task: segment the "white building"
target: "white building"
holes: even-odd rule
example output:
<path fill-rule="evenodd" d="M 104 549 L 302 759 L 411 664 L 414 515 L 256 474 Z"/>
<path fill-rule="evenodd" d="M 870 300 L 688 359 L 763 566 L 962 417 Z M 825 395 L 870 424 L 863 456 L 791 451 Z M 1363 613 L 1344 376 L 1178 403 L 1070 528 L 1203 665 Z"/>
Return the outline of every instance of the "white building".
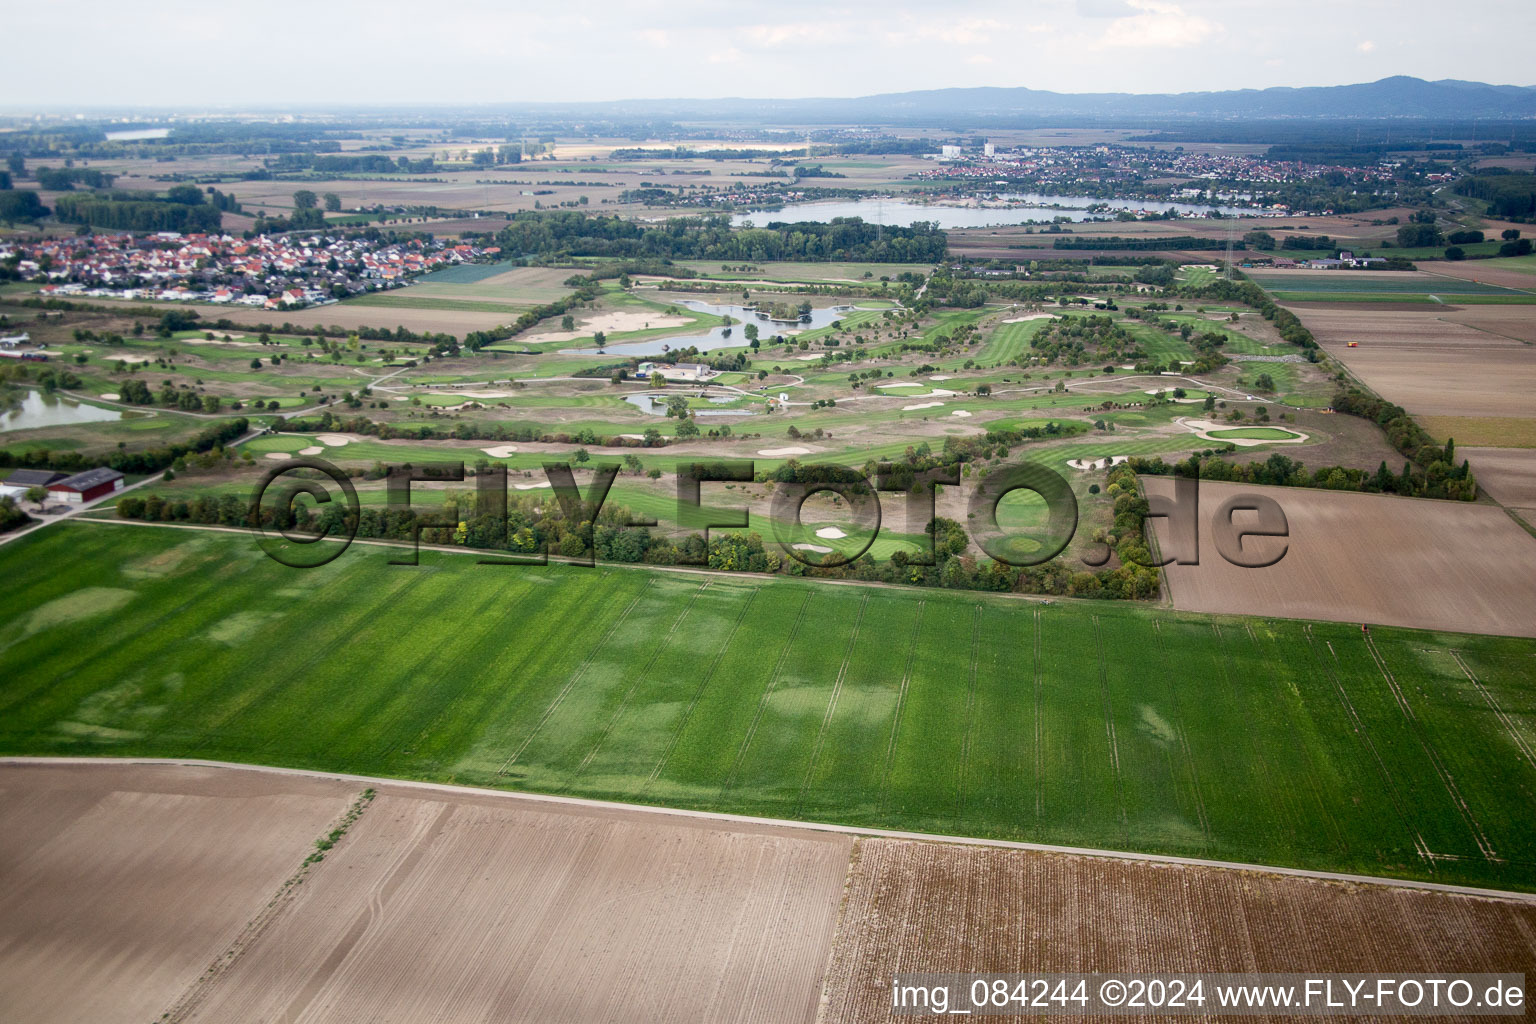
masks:
<path fill-rule="evenodd" d="M 959 160 L 962 156 L 962 148 L 957 145 L 943 145 L 941 148 L 941 159 L 946 161 Z"/>

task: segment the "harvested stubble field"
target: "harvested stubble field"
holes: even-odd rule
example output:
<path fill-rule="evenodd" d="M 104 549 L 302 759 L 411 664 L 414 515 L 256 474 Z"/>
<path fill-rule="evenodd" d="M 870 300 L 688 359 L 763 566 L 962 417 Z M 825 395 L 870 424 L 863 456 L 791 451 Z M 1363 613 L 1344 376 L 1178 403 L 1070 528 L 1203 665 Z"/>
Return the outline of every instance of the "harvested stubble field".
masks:
<path fill-rule="evenodd" d="M 463 554 L 423 552 L 421 567 L 389 566 L 394 550 L 360 545 L 320 570 L 293 570 L 264 558 L 247 535 L 74 521 L 0 547 L 0 753 L 197 757 L 460 783 L 800 819 L 1536 889 L 1536 763 L 1530 640 L 1376 630 L 1367 644 L 1355 625 L 1203 617 L 1109 602 L 1040 604 L 993 595 L 638 569 L 486 566 Z"/>
<path fill-rule="evenodd" d="M 1358 309 L 1304 309 L 1298 313 L 1326 350 L 1380 395 L 1418 415 L 1532 417 L 1531 395 L 1536 392 L 1536 347 L 1465 323 L 1468 316 L 1481 322 L 1511 322 L 1519 317 L 1489 318 L 1487 309 L 1450 313 L 1391 311 L 1362 306 Z M 1350 341 L 1360 342 L 1358 348 L 1348 348 Z"/>
<path fill-rule="evenodd" d="M 1167 586 L 1176 609 L 1395 625 L 1413 628 L 1536 636 L 1536 542 L 1495 506 L 1348 492 L 1201 482 L 1199 564 L 1166 566 Z M 1289 539 L 1251 538 L 1243 547 L 1260 555 L 1286 550 L 1279 562 L 1263 569 L 1234 566 L 1218 553 L 1209 520 L 1231 496 L 1259 494 L 1278 502 L 1288 521 Z M 1144 477 L 1147 494 L 1173 495 L 1172 478 Z M 1159 542 L 1170 556 L 1167 519 L 1153 519 Z M 1254 522 L 1251 515 L 1238 514 L 1237 525 Z"/>
<path fill-rule="evenodd" d="M 1148 863 L 1027 851 L 865 838 L 858 843 L 828 978 L 825 1024 L 903 1020 L 892 1013 L 891 978 L 899 972 L 1091 973 L 1134 972 L 1419 972 L 1536 971 L 1536 905 L 1206 867 Z M 1055 1019 L 1087 1019 L 1065 1013 Z"/>

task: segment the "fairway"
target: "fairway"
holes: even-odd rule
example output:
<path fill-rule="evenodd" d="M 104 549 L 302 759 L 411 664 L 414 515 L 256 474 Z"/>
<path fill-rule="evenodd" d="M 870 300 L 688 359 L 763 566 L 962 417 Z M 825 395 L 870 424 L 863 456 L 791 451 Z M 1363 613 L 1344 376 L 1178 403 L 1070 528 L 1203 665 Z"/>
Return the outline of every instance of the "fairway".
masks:
<path fill-rule="evenodd" d="M 246 535 L 72 522 L 10 544 L 0 554 L 8 585 L 0 604 L 0 753 L 195 757 L 334 770 L 805 819 L 1536 889 L 1536 733 L 1531 640 L 1376 629 L 1368 647 L 1354 625 L 1208 617 L 1109 603 L 1029 602 L 978 594 L 629 569 L 480 566 L 473 556 L 424 552 L 421 567 L 388 566 L 389 550 L 361 544 L 320 570 L 290 570 L 262 557 Z"/>

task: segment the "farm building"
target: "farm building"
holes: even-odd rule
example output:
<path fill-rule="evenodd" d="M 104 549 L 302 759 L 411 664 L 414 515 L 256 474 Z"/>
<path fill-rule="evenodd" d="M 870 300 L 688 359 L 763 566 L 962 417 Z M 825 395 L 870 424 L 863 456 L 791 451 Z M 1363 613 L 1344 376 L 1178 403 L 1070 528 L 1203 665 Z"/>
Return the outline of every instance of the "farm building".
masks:
<path fill-rule="evenodd" d="M 25 489 L 34 486 L 48 487 L 67 478 L 69 474 L 57 471 L 30 469 L 21 469 L 13 472 L 4 482 L 7 486 Z"/>
<path fill-rule="evenodd" d="M 83 503 L 92 501 L 122 489 L 124 476 L 121 472 L 102 466 L 73 475 L 46 486 L 49 491 L 67 503 Z"/>

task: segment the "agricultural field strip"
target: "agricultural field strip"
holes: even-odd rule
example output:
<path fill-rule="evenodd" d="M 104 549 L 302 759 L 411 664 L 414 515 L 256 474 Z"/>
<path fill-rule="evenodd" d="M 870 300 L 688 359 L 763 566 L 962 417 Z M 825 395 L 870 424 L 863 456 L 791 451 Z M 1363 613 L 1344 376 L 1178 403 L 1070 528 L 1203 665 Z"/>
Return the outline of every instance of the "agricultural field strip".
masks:
<path fill-rule="evenodd" d="M 957 662 L 962 655 L 965 645 L 960 639 L 966 631 L 974 635 L 977 595 L 928 594 L 922 597 L 899 589 L 887 590 L 895 604 L 888 604 L 889 612 L 881 618 L 904 624 L 907 618 L 914 618 L 918 601 L 931 605 L 934 600 L 941 601 L 942 616 L 934 621 L 931 630 L 924 621 L 916 625 L 919 643 L 913 652 L 914 670 L 908 675 L 913 688 L 903 702 L 902 723 L 895 728 L 898 755 L 892 765 L 893 773 L 899 775 L 900 787 L 887 785 L 887 797 L 893 789 L 901 793 L 897 820 L 928 822 L 934 832 L 955 832 L 942 826 L 964 822 L 968 825 L 988 819 L 1016 822 L 1008 829 L 1017 835 L 1021 832 L 1030 838 L 1051 834 L 1053 827 L 1064 836 L 1110 835 L 1104 830 L 1111 820 L 1116 824 L 1113 833 L 1116 844 L 1122 841 L 1124 826 L 1121 823 L 1127 803 L 1137 807 L 1137 827 L 1133 829 L 1133 843 L 1146 844 L 1150 841 L 1143 833 L 1147 825 L 1156 823 L 1159 806 L 1171 812 L 1177 805 L 1189 814 L 1192 834 L 1187 841 L 1180 839 L 1169 849 L 1168 839 L 1151 838 L 1152 848 L 1176 853 L 1179 846 L 1207 848 L 1205 830 L 1198 821 L 1198 813 L 1187 801 L 1186 787 L 1182 783 L 1174 783 L 1169 772 L 1178 770 L 1177 759 L 1171 759 L 1156 745 L 1149 745 L 1146 736 L 1139 736 L 1146 726 L 1137 726 L 1134 703 L 1129 708 L 1122 708 L 1120 694 L 1130 694 L 1132 701 L 1144 700 L 1132 677 L 1126 675 L 1127 666 L 1117 664 L 1110 670 L 1098 664 L 1097 652 L 1086 606 L 1069 604 L 1065 610 L 1052 612 L 1053 658 L 1056 659 L 1048 678 L 1052 689 L 1048 712 L 1052 719 L 1080 729 L 1083 723 L 1076 696 L 1073 696 L 1073 689 L 1066 681 L 1071 678 L 1088 678 L 1085 671 L 1108 672 L 1107 686 L 1113 691 L 1109 713 L 1109 721 L 1101 725 L 1098 744 L 1084 747 L 1077 740 L 1075 744 L 1093 756 L 1107 759 L 1117 755 L 1122 767 L 1121 787 L 1128 795 L 1134 787 L 1137 799 L 1124 803 L 1114 799 L 1112 781 L 1107 770 L 1096 770 L 1093 778 L 1084 777 L 1082 781 L 1089 784 L 1099 784 L 1101 779 L 1107 797 L 1096 828 L 1084 829 L 1074 826 L 1061 833 L 1059 826 L 1041 828 L 1026 824 L 1033 816 L 1004 809 L 999 819 L 991 812 L 971 811 L 956 817 L 957 802 L 967 806 L 974 801 L 967 780 L 973 767 L 994 762 L 1001 753 L 1011 759 L 1028 764 L 1028 744 L 1017 745 L 1017 740 L 1027 733 L 1028 724 L 1022 721 L 1008 722 L 999 734 L 996 728 L 999 707 L 1017 707 L 1009 691 L 1013 685 L 1000 676 L 991 662 L 986 666 L 985 670 L 978 666 L 975 702 L 970 715 L 961 706 L 969 698 L 963 697 L 956 686 L 948 698 L 934 688 L 934 680 L 948 678 L 958 681 L 957 667 L 946 664 L 946 660 L 936 660 L 935 656 L 947 652 Z M 702 717 L 699 728 L 707 733 L 718 732 L 722 727 L 743 740 L 733 760 L 737 765 L 728 804 L 793 808 L 804 790 L 805 764 L 826 712 L 830 689 L 838 661 L 826 657 L 807 661 L 808 653 L 785 650 L 771 676 L 755 686 L 746 683 L 750 703 L 739 701 L 740 714 L 730 718 Z M 844 587 L 793 585 L 781 589 L 775 581 L 760 581 L 757 585 L 773 587 L 776 605 L 787 613 L 779 620 L 787 623 L 793 613 L 802 627 L 806 618 L 823 623 L 836 622 L 843 630 L 853 621 L 859 603 L 868 590 L 856 596 Z M 645 747 L 653 752 L 649 756 L 632 749 L 637 736 L 632 722 L 623 723 L 626 740 L 614 749 L 631 751 L 624 762 L 626 765 L 638 757 L 645 761 L 625 773 L 633 772 L 633 782 L 611 778 L 583 783 L 581 789 L 593 794 L 594 789 L 600 794 L 644 791 L 640 780 L 649 780 L 655 772 L 657 756 L 664 755 L 666 747 L 673 744 L 673 725 L 677 722 L 677 712 L 669 710 L 654 739 L 647 739 Z M 586 599 L 579 595 L 597 595 L 606 589 L 601 613 L 594 609 L 586 617 L 595 627 L 602 629 L 631 602 L 635 594 L 630 583 L 623 583 L 623 589 L 615 591 L 612 586 L 594 589 L 589 585 L 576 586 L 582 580 L 595 581 L 597 574 L 588 575 L 585 573 L 572 574 L 571 569 L 562 572 L 553 567 L 524 577 L 523 591 L 532 589 L 553 593 L 537 583 L 547 574 L 553 582 L 564 584 L 572 599 Z M 1190 618 L 1164 619 L 1157 616 L 1149 617 L 1136 610 L 1105 606 L 1095 612 L 1103 644 L 1109 645 L 1110 636 L 1108 635 L 1111 625 L 1114 629 L 1117 650 L 1124 643 L 1148 649 L 1157 642 L 1154 628 L 1163 629 L 1177 622 L 1186 624 L 1178 628 L 1187 629 Z M 229 749 L 229 738 L 220 738 L 217 734 L 226 731 L 234 713 L 246 707 L 261 717 L 271 717 L 271 681 L 254 680 L 250 694 L 234 694 L 233 699 L 217 701 L 211 712 L 203 716 L 215 726 L 211 732 L 207 728 L 193 728 L 202 741 L 187 753 L 198 750 Z M 537 685 L 547 696 L 536 706 L 528 702 L 535 693 L 518 698 L 517 704 L 527 708 L 521 715 L 528 724 L 500 729 L 502 736 L 494 740 L 502 755 L 487 768 L 485 777 L 494 777 L 495 767 L 505 761 L 506 751 L 518 746 L 533 723 L 561 688 L 570 671 L 579 667 L 579 660 L 585 656 L 575 651 L 563 656 L 565 664 L 570 666 L 556 671 L 557 666 L 546 657 L 541 663 L 553 674 Z M 655 776 L 670 779 L 667 786 L 646 794 L 658 800 L 682 799 L 688 802 L 719 802 L 701 798 L 697 786 L 710 787 L 710 776 L 716 773 L 707 770 L 701 777 L 697 765 L 689 761 L 682 776 L 664 767 L 664 775 Z M 679 665 L 700 663 L 718 650 L 718 638 L 727 632 L 727 622 L 720 622 L 718 628 L 705 624 L 687 629 L 695 652 L 680 648 L 676 657 L 669 656 L 670 661 Z M 1487 788 L 1493 779 L 1478 777 L 1479 766 L 1459 766 L 1446 762 L 1448 770 L 1455 771 L 1459 786 L 1471 802 L 1474 800 L 1473 792 L 1460 785 L 1464 778 L 1478 791 L 1476 798 L 1476 818 L 1486 823 L 1485 810 L 1491 797 L 1497 804 L 1507 803 L 1511 796 L 1498 796 Z M 439 581 L 431 585 L 430 591 L 393 583 L 386 591 L 379 592 L 392 606 L 437 600 L 433 595 L 445 592 L 444 588 L 454 585 L 450 576 L 439 575 Z M 1027 636 L 1010 639 L 1008 632 L 999 633 L 989 628 L 987 637 L 998 637 L 987 645 L 988 658 L 997 653 L 1006 665 L 1021 664 L 1028 655 L 1024 653 L 1024 644 L 1031 641 Z M 1409 758 L 1414 763 L 1406 766 L 1402 758 L 1409 752 L 1401 744 L 1406 739 L 1414 748 L 1421 745 L 1412 738 L 1412 734 L 1398 725 L 1402 738 L 1394 743 L 1392 760 L 1395 767 L 1406 767 L 1414 780 L 1438 779 L 1432 764 L 1419 758 Z M 1053 769 L 1047 787 L 1047 804 L 1058 816 L 1066 812 L 1080 784 L 1069 784 L 1071 776 L 1064 776 Z M 836 817 L 847 812 L 843 805 L 846 798 L 838 790 L 817 786 L 815 800 L 803 799 L 801 813 L 824 813 Z M 847 688 L 857 684 L 853 676 L 854 666 L 862 664 L 860 671 L 866 671 L 870 664 L 866 658 L 850 660 L 847 676 L 829 728 L 846 729 L 855 719 L 843 720 L 844 696 L 855 700 L 855 705 L 850 705 L 849 713 L 858 716 L 857 692 Z M 857 774 L 857 761 L 849 762 L 841 743 L 833 744 L 833 732 L 826 732 L 822 755 L 816 765 L 819 773 L 821 761 L 826 759 L 833 781 L 847 789 L 837 770 L 839 763 Z M 379 645 L 390 642 L 389 639 L 399 629 L 398 621 L 373 624 L 353 639 L 355 643 L 384 650 Z M 1438 801 L 1428 789 L 1422 789 L 1416 801 L 1415 815 L 1434 822 L 1436 812 L 1455 809 L 1445 805 L 1445 791 L 1442 789 Z M 1366 685 L 1360 679 L 1381 678 L 1375 664 L 1365 659 L 1363 647 L 1350 669 L 1350 685 Z M 1228 822 L 1230 807 L 1223 813 L 1223 825 L 1219 831 L 1223 849 L 1233 849 L 1232 839 L 1242 839 L 1242 830 L 1232 831 L 1236 820 Z M 991 600 L 980 602 L 986 607 L 985 620 L 1006 630 L 1006 619 L 998 612 L 1004 606 Z M 238 606 L 237 594 L 219 602 L 220 607 L 207 610 L 209 621 L 218 621 L 219 614 L 227 615 Z M 1508 819 L 1507 809 L 1500 808 L 1501 834 L 1509 842 L 1520 835 L 1519 826 Z M 786 748 L 787 735 L 783 730 L 788 712 L 799 724 L 803 738 Z M 698 684 L 689 683 L 682 697 L 657 697 L 674 703 L 655 707 L 675 707 L 678 711 L 685 709 Z M 538 776 L 541 781 L 533 781 L 535 788 L 551 789 L 570 775 L 559 771 Z M 1201 744 L 1202 766 L 1211 763 L 1213 756 L 1218 760 L 1225 756 L 1224 745 Z M 1346 728 L 1340 740 L 1347 741 L 1343 749 L 1328 749 L 1323 752 L 1334 761 L 1350 747 L 1362 743 L 1358 735 L 1351 736 Z M 1011 794 L 981 788 L 976 793 L 993 801 L 1002 800 L 1010 808 L 1020 803 Z M 1392 645 L 1392 653 L 1382 652 L 1392 662 L 1392 672 L 1400 677 L 1404 669 L 1398 662 L 1399 653 L 1406 650 L 1401 641 L 1394 641 Z M 880 787 L 877 778 L 870 778 L 866 784 L 854 779 L 854 788 L 846 793 L 857 801 L 861 794 Z M 950 751 L 942 758 L 937 773 L 931 768 L 915 775 L 913 770 L 932 758 L 932 752 L 939 749 Z M 710 618 L 718 621 L 719 613 L 739 614 L 739 606 L 733 606 L 738 597 L 713 605 Z M 1301 857 L 1300 863 L 1328 867 L 1326 856 L 1320 858 L 1316 855 L 1322 848 L 1312 841 L 1310 855 Z M 742 598 L 751 589 L 733 581 L 734 577 L 712 576 L 718 585 L 734 588 Z M 342 617 L 335 624 L 344 633 L 357 629 L 359 616 L 355 612 Z M 670 583 L 668 593 L 679 597 L 693 591 L 697 595 L 700 592 L 694 584 Z M 750 737 L 742 736 L 740 727 L 751 714 L 751 702 L 759 705 Z M 60 650 L 59 654 L 66 659 L 84 657 L 89 662 L 89 652 L 78 646 Z M 316 600 L 334 601 L 339 592 L 328 584 L 314 594 Z M 1461 844 L 1455 841 L 1428 840 L 1429 847 L 1436 850 L 1456 850 Z M 631 663 L 631 656 L 616 651 L 602 660 L 609 665 Z M 1492 730 L 1495 734 L 1505 734 L 1504 722 L 1492 717 L 1478 724 Z M 1372 844 L 1390 839 L 1359 832 L 1361 822 L 1353 826 L 1359 838 L 1365 839 L 1367 852 Z M 470 603 L 483 606 L 484 594 L 459 602 L 464 607 L 456 609 L 455 616 L 470 611 Z M 1256 834 L 1235 848 L 1260 849 L 1267 845 Z M 563 719 L 578 720 L 587 716 L 577 708 L 567 713 L 563 703 L 557 710 Z M 711 715 L 717 715 L 719 698 L 727 694 L 717 688 L 706 700 L 712 710 Z M 814 718 L 804 717 L 807 698 L 816 699 L 815 694 L 821 694 Z M 733 746 L 729 736 L 704 739 L 705 747 L 720 750 L 723 746 L 721 739 Z M 1479 872 L 1469 867 L 1460 873 L 1465 877 L 1469 872 L 1480 879 L 1500 877 L 1504 872 Z M 149 652 L 153 640 L 140 641 L 137 646 L 144 651 L 134 657 L 155 661 Z M 1202 735 L 1224 728 L 1218 723 L 1225 712 L 1219 710 L 1216 723 L 1207 722 L 1202 727 Z M 690 735 L 680 742 L 691 750 L 700 749 L 698 735 Z M 1300 631 L 1280 623 L 1266 623 L 1266 629 L 1283 629 L 1286 636 Z M 1485 650 L 1476 656 L 1475 662 L 1469 657 L 1468 664 L 1492 665 Z M 1513 863 L 1525 866 L 1531 860 L 1524 852 L 1512 853 Z M 664 621 L 641 631 L 650 637 L 665 629 Z M 155 753 L 156 742 L 137 743 L 136 746 L 143 753 Z M 68 701 L 47 714 L 71 716 Z M 299 667 L 300 672 L 312 674 L 317 662 L 312 658 Z M 774 724 L 772 734 L 763 732 L 770 718 L 765 717 L 764 707 L 770 708 Z M 520 761 L 528 761 L 547 773 L 543 763 L 547 758 L 529 758 L 526 755 Z M 1509 782 L 1520 786 L 1528 785 L 1528 778 L 1518 774 L 1510 777 Z M 115 726 L 131 722 L 94 718 L 89 721 Z M 1314 717 L 1318 704 L 1297 705 L 1308 715 Z M 1344 634 L 1335 626 L 1326 632 L 1335 642 Z M 1384 705 L 1385 711 L 1395 714 L 1401 723 L 1401 714 L 1390 701 Z M 1438 820 L 1443 825 L 1460 824 L 1455 817 L 1443 816 Z M 1109 726 L 1114 725 L 1114 751 L 1107 745 Z M 891 647 L 888 630 L 886 639 L 873 646 L 874 650 Z M 652 603 L 652 611 L 646 613 L 653 618 L 666 607 Z M 1470 749 L 1473 760 L 1482 760 L 1475 743 Z M 917 714 L 907 729 L 907 707 Z M 1142 710 L 1143 715 L 1151 714 L 1149 721 L 1157 723 L 1156 711 Z M 1236 794 L 1230 787 L 1221 795 L 1229 801 Z M 1070 657 L 1062 661 L 1063 655 L 1082 650 L 1083 657 Z M 882 723 L 890 718 L 889 705 L 878 721 Z M 1249 785 L 1242 779 L 1235 780 L 1239 791 Z M 176 608 L 184 610 L 189 606 L 187 601 L 176 602 Z M 1390 780 L 1399 774 L 1382 766 Z M 130 532 L 171 534 L 171 530 Z M 329 755 L 321 759 L 323 767 L 324 761 L 336 761 L 339 758 Z M 1344 863 L 1359 863 L 1359 858 L 1343 858 Z M 751 766 L 751 771 L 745 776 L 740 773 L 743 766 Z M 1445 680 L 1436 678 L 1435 687 L 1447 685 Z M 971 731 L 983 726 L 989 730 L 986 734 Z M 994 651 L 997 643 L 1006 645 L 1001 653 Z M 396 745 L 410 747 L 414 743 L 393 741 Z M 813 614 L 807 603 L 814 600 L 817 603 Z M 1505 643 L 1500 649 L 1523 649 Z M 854 642 L 863 646 L 863 631 Z M 716 636 L 708 642 L 700 643 L 705 635 Z M 653 707 L 652 700 L 643 701 L 642 707 Z M 426 659 L 430 653 L 424 651 L 415 657 Z M 1501 698 L 1508 683 L 1499 684 Z M 1330 835 L 1337 835 L 1332 824 L 1327 826 Z M 1430 682 L 1430 677 L 1421 677 L 1421 686 Z M 939 646 L 923 641 L 932 636 Z M 759 740 L 769 745 L 758 752 Z M 763 791 L 764 784 L 781 788 Z M 1291 851 L 1291 862 L 1295 864 L 1297 851 Z M 129 541 L 130 547 L 143 545 L 139 541 Z M 1500 667 L 1507 681 L 1509 668 Z M 782 698 L 778 695 L 784 686 L 789 687 Z M 18 585 L 24 587 L 28 580 L 19 578 Z M 690 724 L 682 729 L 697 734 Z M 1464 680 L 1465 676 L 1457 669 L 1456 678 Z M 762 699 L 754 691 L 763 686 Z M 250 723 L 241 725 L 244 731 L 249 732 Z M 868 822 L 873 825 L 885 825 L 879 820 Z M 999 684 L 1006 684 L 1005 692 L 997 689 Z M 798 611 L 793 610 L 792 602 L 798 601 Z M 730 757 L 721 762 L 722 768 L 732 759 Z M 31 749 L 38 749 L 38 743 L 29 743 Z M 1067 805 L 1058 804 L 1059 799 L 1067 799 Z M 1468 753 L 1457 755 L 1465 762 Z M 635 580 L 633 585 L 643 585 L 643 580 Z M 675 615 L 678 612 L 674 604 L 670 614 Z M 507 653 L 517 653 L 515 644 Z M 889 659 L 894 668 L 899 659 Z M 867 620 L 864 623 L 864 632 L 871 624 Z M 1517 829 L 1514 833 L 1508 833 L 1508 826 Z M 995 705 L 999 699 L 1006 701 L 1004 705 Z M 316 758 L 306 756 L 304 760 L 313 762 Z M 942 639 L 949 636 L 953 642 L 944 642 Z M 785 773 L 793 773 L 793 783 Z M 1067 717 L 1058 719 L 1053 716 L 1066 714 Z M 1017 754 L 1009 754 L 1008 750 L 1017 749 Z M 985 780 L 985 773 L 974 776 Z M 889 677 L 895 677 L 899 673 L 891 671 Z M 613 734 L 615 742 L 619 739 L 617 731 Z M 367 763 L 367 758 L 352 763 Z M 920 677 L 924 682 L 921 687 L 917 686 Z M 135 636 L 142 636 L 142 631 L 136 630 Z M 291 763 L 291 754 L 283 758 Z M 805 590 L 804 597 L 795 590 Z M 1477 697 L 1477 704 L 1487 706 Z M 1520 847 L 1525 839 L 1514 843 Z M 977 761 L 978 754 L 983 756 L 983 761 Z M 867 816 L 857 813 L 855 819 Z M 710 591 L 716 589 L 716 584 L 711 584 Z M 780 707 L 782 700 L 790 704 Z M 1170 785 L 1177 785 L 1177 789 L 1169 789 Z M 1341 860 L 1333 856 L 1334 864 Z M 1021 791 L 1028 794 L 1028 786 Z M 1161 762 L 1167 767 L 1156 767 Z M 659 580 L 661 574 L 652 574 Z M 1200 664 L 1206 664 L 1202 655 Z M 562 740 L 562 744 L 568 744 L 569 740 Z M 1016 652 L 1011 658 L 1008 652 Z M 810 682 L 812 689 L 805 688 Z M 674 686 L 672 692 L 680 688 Z"/>
<path fill-rule="evenodd" d="M 1536 893 L 1407 879 L 1115 850 L 907 831 L 758 816 L 526 792 L 515 792 L 464 785 L 193 758 L 41 756 L 0 755 L 0 764 L 31 765 L 98 765 L 119 761 L 125 764 L 215 768 L 254 773 L 271 773 L 344 782 L 364 787 L 398 789 L 451 796 L 469 794 L 479 797 L 552 804 L 742 824 L 828 832 L 864 837 L 931 842 L 968 846 L 1063 854 L 1123 861 L 1215 868 L 1386 887 L 1446 892 L 1536 905 Z"/>

